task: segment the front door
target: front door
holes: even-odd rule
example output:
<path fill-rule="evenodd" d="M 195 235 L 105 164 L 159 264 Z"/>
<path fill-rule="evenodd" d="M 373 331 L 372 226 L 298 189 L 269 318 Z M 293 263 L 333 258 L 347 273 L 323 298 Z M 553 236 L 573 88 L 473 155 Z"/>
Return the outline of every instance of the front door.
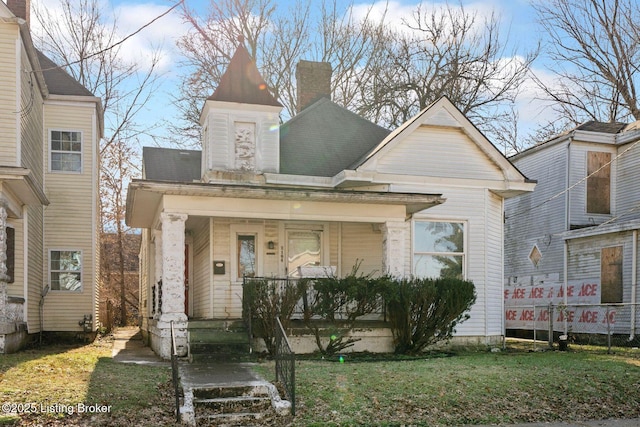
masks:
<path fill-rule="evenodd" d="M 322 263 L 322 230 L 287 230 L 287 248 L 286 271 L 287 275 L 291 277 L 299 277 L 299 272 L 298 268 L 304 266 L 320 266 Z"/>

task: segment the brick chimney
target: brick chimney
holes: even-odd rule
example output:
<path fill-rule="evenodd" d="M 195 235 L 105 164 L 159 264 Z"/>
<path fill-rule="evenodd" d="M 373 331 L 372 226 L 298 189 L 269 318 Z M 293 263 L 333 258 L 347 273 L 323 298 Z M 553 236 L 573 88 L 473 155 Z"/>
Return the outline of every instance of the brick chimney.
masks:
<path fill-rule="evenodd" d="M 298 113 L 322 97 L 331 98 L 331 86 L 332 68 L 330 63 L 326 62 L 316 62 L 301 60 L 297 65 L 296 69 L 297 91 L 297 97 Z"/>
<path fill-rule="evenodd" d="M 30 0 L 7 0 L 7 6 L 16 17 L 24 19 L 27 23 L 28 26 L 30 22 Z"/>

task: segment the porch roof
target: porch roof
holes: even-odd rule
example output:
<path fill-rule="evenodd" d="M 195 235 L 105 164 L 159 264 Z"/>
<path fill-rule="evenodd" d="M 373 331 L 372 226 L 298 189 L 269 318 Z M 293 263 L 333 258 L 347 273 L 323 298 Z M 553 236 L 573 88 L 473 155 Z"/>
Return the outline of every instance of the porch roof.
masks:
<path fill-rule="evenodd" d="M 387 192 L 321 189 L 311 188 L 279 187 L 273 187 L 250 185 L 236 185 L 201 183 L 171 183 L 137 179 L 130 183 L 127 197 L 126 214 L 126 222 L 130 227 L 151 228 L 158 211 L 162 206 L 163 196 L 181 196 L 207 198 L 221 198 L 241 200 L 264 201 L 309 202 L 342 205 L 353 205 L 360 204 L 367 205 L 400 206 L 404 208 L 405 216 L 410 216 L 419 211 L 444 203 L 446 199 L 440 194 L 398 193 Z M 257 205 L 253 214 L 260 214 Z"/>

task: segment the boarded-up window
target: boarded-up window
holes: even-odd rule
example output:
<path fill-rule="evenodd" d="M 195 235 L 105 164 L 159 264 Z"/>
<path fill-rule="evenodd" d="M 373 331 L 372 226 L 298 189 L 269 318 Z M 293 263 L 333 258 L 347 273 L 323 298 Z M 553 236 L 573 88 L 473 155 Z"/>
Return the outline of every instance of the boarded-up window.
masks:
<path fill-rule="evenodd" d="M 589 177 L 586 183 L 587 190 L 586 201 L 586 212 L 596 214 L 610 214 L 610 194 L 611 184 L 610 175 L 611 169 L 610 165 L 611 157 L 611 153 L 599 152 L 593 152 L 591 151 L 587 153 L 587 173 Z"/>
<path fill-rule="evenodd" d="M 623 250 L 622 246 L 603 248 L 601 251 L 601 303 L 623 303 L 623 267 L 622 263 L 623 257 Z"/>

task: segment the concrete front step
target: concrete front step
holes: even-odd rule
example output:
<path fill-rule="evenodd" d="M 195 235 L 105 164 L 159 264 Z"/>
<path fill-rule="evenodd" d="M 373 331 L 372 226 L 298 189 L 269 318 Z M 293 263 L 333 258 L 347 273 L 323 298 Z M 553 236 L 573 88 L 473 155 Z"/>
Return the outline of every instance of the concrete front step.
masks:
<path fill-rule="evenodd" d="M 198 427 L 210 426 L 221 427 L 231 427 L 240 426 L 244 427 L 251 426 L 253 422 L 259 421 L 265 418 L 264 414 L 256 413 L 235 413 L 231 414 L 204 415 L 200 416 L 196 415 L 195 422 Z"/>
<path fill-rule="evenodd" d="M 250 425 L 252 421 L 256 421 L 268 416 L 273 416 L 272 399 L 268 388 L 262 386 L 248 385 L 225 386 L 197 389 L 193 389 L 193 403 L 196 426 L 211 425 L 245 426 Z"/>
<path fill-rule="evenodd" d="M 194 398 L 194 404 L 196 408 L 196 413 L 205 415 L 212 414 L 220 414 L 243 413 L 248 412 L 255 413 L 259 413 L 270 410 L 271 406 L 271 401 L 270 397 L 237 396 L 239 397 L 212 398 L 210 399 L 198 399 Z"/>

